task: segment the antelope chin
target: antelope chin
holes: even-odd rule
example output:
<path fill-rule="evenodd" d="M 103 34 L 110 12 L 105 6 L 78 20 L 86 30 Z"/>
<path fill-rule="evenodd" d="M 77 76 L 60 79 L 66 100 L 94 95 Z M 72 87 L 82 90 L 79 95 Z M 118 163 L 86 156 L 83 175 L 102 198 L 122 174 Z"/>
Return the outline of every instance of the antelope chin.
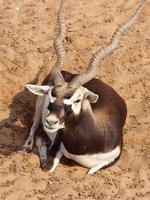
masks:
<path fill-rule="evenodd" d="M 60 129 L 64 128 L 64 123 L 59 125 L 51 126 L 46 122 L 45 121 L 44 130 L 50 132 L 52 132 L 50 133 L 56 132 Z"/>

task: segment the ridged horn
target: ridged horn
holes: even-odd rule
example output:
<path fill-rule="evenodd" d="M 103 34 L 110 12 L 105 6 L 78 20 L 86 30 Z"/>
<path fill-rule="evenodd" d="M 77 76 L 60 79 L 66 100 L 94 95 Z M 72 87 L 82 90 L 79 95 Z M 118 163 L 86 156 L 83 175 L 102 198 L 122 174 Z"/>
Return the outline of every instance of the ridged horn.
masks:
<path fill-rule="evenodd" d="M 55 64 L 54 65 L 51 70 L 51 78 L 56 86 L 60 86 L 64 84 L 65 82 L 65 81 L 61 73 L 61 70 L 64 64 L 65 60 L 65 50 L 63 45 L 63 41 L 65 37 L 66 28 L 64 20 L 64 0 L 61 1 L 61 2 L 57 16 L 57 20 L 59 25 L 59 31 L 58 35 L 54 41 L 54 44 L 53 44 L 55 51 L 57 55 L 57 59 Z"/>
<path fill-rule="evenodd" d="M 69 83 L 69 87 L 73 88 L 77 88 L 81 85 L 85 84 L 86 83 L 96 76 L 97 69 L 97 65 L 99 61 L 118 48 L 119 43 L 123 34 L 124 33 L 135 24 L 136 21 L 147 0 L 143 0 L 139 5 L 132 15 L 130 16 L 128 20 L 117 28 L 114 33 L 110 42 L 107 46 L 102 48 L 95 53 L 92 57 L 90 61 L 86 72 L 78 75 L 72 79 L 73 80 Z"/>

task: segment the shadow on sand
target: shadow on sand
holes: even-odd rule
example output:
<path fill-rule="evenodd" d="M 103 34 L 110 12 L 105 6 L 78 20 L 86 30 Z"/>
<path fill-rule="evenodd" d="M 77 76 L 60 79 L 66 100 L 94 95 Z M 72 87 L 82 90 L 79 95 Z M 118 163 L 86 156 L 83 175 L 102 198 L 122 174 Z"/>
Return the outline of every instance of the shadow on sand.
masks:
<path fill-rule="evenodd" d="M 35 96 L 30 93 L 25 89 L 24 90 L 16 94 L 13 99 L 11 104 L 9 106 L 9 117 L 0 121 L 0 154 L 9 155 L 15 151 L 19 150 L 24 143 L 29 133 L 29 129 L 32 124 L 33 115 L 34 111 L 34 107 L 36 99 L 36 96 Z M 39 77 L 39 73 L 38 73 L 34 80 L 31 81 L 32 84 L 36 84 L 38 81 Z"/>
<path fill-rule="evenodd" d="M 0 154 L 2 155 L 6 155 L 6 156 L 10 155 L 14 152 L 16 152 L 21 149 L 23 145 L 29 134 L 29 131 L 33 121 L 34 110 L 35 108 L 36 96 L 32 94 L 25 89 L 24 90 L 16 94 L 13 99 L 11 105 L 10 103 L 9 108 L 10 114 L 9 112 L 9 117 L 0 121 Z M 78 165 L 78 164 L 73 162 L 73 161 L 63 158 L 61 161 L 62 164 L 71 166 Z M 30 82 L 32 84 L 37 84 L 37 83 L 39 79 L 39 72 L 35 78 L 35 79 Z M 35 147 L 32 152 L 37 154 L 37 151 Z M 40 126 L 38 131 L 42 131 Z"/>

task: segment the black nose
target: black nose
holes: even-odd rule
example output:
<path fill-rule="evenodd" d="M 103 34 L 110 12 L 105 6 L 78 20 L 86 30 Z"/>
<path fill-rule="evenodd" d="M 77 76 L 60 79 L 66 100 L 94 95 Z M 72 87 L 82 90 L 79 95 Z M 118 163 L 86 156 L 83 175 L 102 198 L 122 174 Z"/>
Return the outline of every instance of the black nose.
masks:
<path fill-rule="evenodd" d="M 60 120 L 49 120 L 51 121 L 46 120 L 46 122 L 50 125 L 55 125 L 60 122 L 58 121 Z"/>

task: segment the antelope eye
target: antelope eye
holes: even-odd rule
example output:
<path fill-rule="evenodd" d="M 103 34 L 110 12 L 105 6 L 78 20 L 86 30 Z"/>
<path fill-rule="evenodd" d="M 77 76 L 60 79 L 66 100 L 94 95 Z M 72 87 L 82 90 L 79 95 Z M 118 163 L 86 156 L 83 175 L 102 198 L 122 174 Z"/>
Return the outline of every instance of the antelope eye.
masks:
<path fill-rule="evenodd" d="M 81 102 L 81 99 L 77 99 L 79 100 L 74 101 L 74 103 L 78 103 Z"/>
<path fill-rule="evenodd" d="M 56 98 L 56 95 L 54 89 L 52 89 L 51 94 L 53 98 Z"/>
<path fill-rule="evenodd" d="M 47 106 L 48 110 L 51 110 L 53 105 L 53 103 L 49 103 L 48 108 Z"/>

